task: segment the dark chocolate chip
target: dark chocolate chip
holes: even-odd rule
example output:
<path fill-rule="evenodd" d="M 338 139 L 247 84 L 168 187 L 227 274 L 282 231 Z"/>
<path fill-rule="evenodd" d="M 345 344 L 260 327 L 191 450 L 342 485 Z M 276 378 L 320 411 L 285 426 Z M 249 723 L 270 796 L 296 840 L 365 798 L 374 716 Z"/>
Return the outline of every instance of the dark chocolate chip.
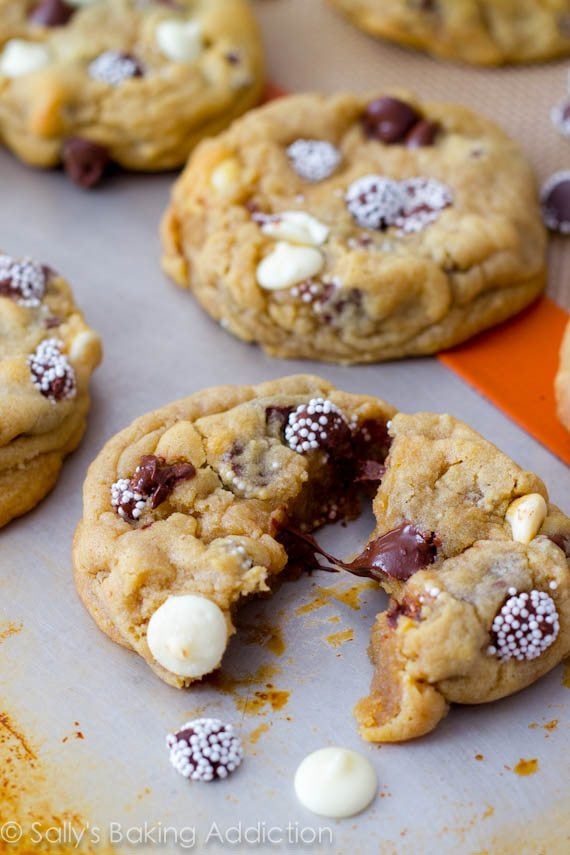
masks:
<path fill-rule="evenodd" d="M 75 8 L 62 0 L 42 0 L 33 10 L 29 19 L 31 23 L 41 26 L 50 27 L 64 26 L 76 12 Z"/>
<path fill-rule="evenodd" d="M 551 230 L 566 234 L 570 233 L 570 171 L 562 171 L 554 174 L 546 181 L 541 192 L 541 200 L 542 214 L 545 225 Z"/>
<path fill-rule="evenodd" d="M 433 145 L 439 129 L 437 123 L 422 119 L 414 125 L 407 135 L 405 141 L 407 147 L 412 149 L 422 147 L 427 147 Z"/>
<path fill-rule="evenodd" d="M 362 118 L 363 125 L 367 135 L 372 138 L 388 144 L 401 143 L 414 125 L 420 121 L 421 117 L 415 109 L 405 102 L 391 97 L 382 97 L 369 103 Z"/>
<path fill-rule="evenodd" d="M 153 455 L 146 455 L 141 458 L 139 466 L 131 481 L 132 489 L 149 498 L 153 510 L 168 498 L 178 483 L 193 478 L 196 473 L 195 467 L 190 463 L 183 463 L 167 464 L 164 459 Z"/>
<path fill-rule="evenodd" d="M 81 187 L 89 189 L 100 183 L 110 163 L 110 157 L 107 151 L 103 146 L 86 139 L 75 137 L 67 140 L 64 144 L 62 152 L 62 159 L 65 171 L 72 180 Z"/>
<path fill-rule="evenodd" d="M 386 615 L 389 625 L 393 628 L 395 628 L 400 617 L 408 617 L 416 621 L 420 619 L 422 606 L 418 601 L 409 597 L 404 597 L 401 602 L 395 602 L 391 603 Z"/>

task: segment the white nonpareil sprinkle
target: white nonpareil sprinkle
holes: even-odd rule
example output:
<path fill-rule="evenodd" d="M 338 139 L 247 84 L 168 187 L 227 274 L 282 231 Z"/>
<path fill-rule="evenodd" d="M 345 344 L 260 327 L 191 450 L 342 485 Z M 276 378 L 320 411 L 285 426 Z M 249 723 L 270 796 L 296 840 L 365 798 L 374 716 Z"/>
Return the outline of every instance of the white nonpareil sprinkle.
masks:
<path fill-rule="evenodd" d="M 555 642 L 560 630 L 559 616 L 555 604 L 550 595 L 542 591 L 534 590 L 529 593 L 519 593 L 512 586 L 508 591 L 509 597 L 493 621 L 491 632 L 494 641 L 487 649 L 488 655 L 495 655 L 502 661 L 513 659 L 520 661 L 529 661 L 539 657 L 543 653 Z"/>
<path fill-rule="evenodd" d="M 387 228 L 395 223 L 396 219 L 402 212 L 405 201 L 404 194 L 400 183 L 384 176 L 378 175 L 366 175 L 352 183 L 348 188 L 345 199 L 347 207 L 353 218 L 361 227 L 378 230 Z"/>
<path fill-rule="evenodd" d="M 302 404 L 290 414 L 285 430 L 285 439 L 290 448 L 294 451 L 301 453 L 319 449 L 328 438 L 332 427 L 334 429 L 340 420 L 345 421 L 340 411 L 331 401 L 321 398 L 313 398 L 306 404 Z"/>
<path fill-rule="evenodd" d="M 39 264 L 29 259 L 16 260 L 6 255 L 0 255 L 0 296 L 5 289 L 8 297 L 14 296 L 18 304 L 27 307 L 37 307 L 41 302 L 44 296 L 46 287 L 46 274 L 44 268 Z"/>
<path fill-rule="evenodd" d="M 119 479 L 111 486 L 111 504 L 116 510 L 119 516 L 123 519 L 139 519 L 141 515 L 148 503 L 148 498 L 144 497 L 141 493 L 131 488 L 131 483 L 130 479 Z"/>
<path fill-rule="evenodd" d="M 368 175 L 353 182 L 349 187 L 345 197 L 347 208 L 356 222 L 363 228 L 380 230 L 395 226 L 404 234 L 419 232 L 437 220 L 442 210 L 452 204 L 453 198 L 450 189 L 444 184 L 432 178 L 417 177 L 398 182 L 381 175 Z"/>
<path fill-rule="evenodd" d="M 315 183 L 322 181 L 331 176 L 336 171 L 342 160 L 342 154 L 333 144 L 327 141 L 303 139 L 298 139 L 287 148 L 287 153 L 294 171 L 304 180 Z"/>
<path fill-rule="evenodd" d="M 442 210 L 451 205 L 453 201 L 452 194 L 446 185 L 434 179 L 418 177 L 401 182 L 400 185 L 404 195 L 404 204 L 401 214 L 395 219 L 394 224 L 404 233 L 416 233 L 423 230 L 429 225 L 437 220 Z"/>
<path fill-rule="evenodd" d="M 167 746 L 170 752 L 170 762 L 181 775 L 191 780 L 210 782 L 217 778 L 224 779 L 239 767 L 243 758 L 243 750 L 240 739 L 235 733 L 232 725 L 227 725 L 217 719 L 209 718 L 202 718 L 185 723 L 176 733 L 167 735 Z"/>
<path fill-rule="evenodd" d="M 88 71 L 91 78 L 100 81 L 116 86 L 126 80 L 141 75 L 141 68 L 138 62 L 133 58 L 117 51 L 110 50 L 103 53 L 90 63 L 88 67 Z"/>
<path fill-rule="evenodd" d="M 33 384 L 41 393 L 53 403 L 76 396 L 76 382 L 75 373 L 67 358 L 62 352 L 64 344 L 60 339 L 51 338 L 41 342 L 34 353 L 28 358 L 28 362 Z"/>

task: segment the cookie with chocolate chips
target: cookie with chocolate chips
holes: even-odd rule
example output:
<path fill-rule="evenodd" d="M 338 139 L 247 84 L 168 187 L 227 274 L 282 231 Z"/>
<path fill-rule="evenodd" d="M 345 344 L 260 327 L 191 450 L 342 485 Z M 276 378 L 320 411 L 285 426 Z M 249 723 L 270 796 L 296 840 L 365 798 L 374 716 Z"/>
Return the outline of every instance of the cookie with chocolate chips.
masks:
<path fill-rule="evenodd" d="M 424 50 L 438 57 L 479 65 L 494 65 L 543 61 L 570 54 L 570 3 L 566 0 L 550 0 L 546 3 L 541 0 L 329 0 L 333 5 L 346 14 L 353 23 L 371 34 L 408 47 Z"/>
<path fill-rule="evenodd" d="M 407 740 L 435 728 L 452 703 L 481 703 L 504 697 L 534 682 L 570 653 L 570 520 L 548 501 L 548 493 L 538 477 L 522 469 L 466 425 L 445 414 L 398 415 L 382 400 L 345 393 L 314 376 L 298 375 L 251 387 L 220 387 L 201 392 L 141 418 L 109 442 L 91 467 L 84 487 L 84 514 L 74 540 L 75 578 L 80 595 L 97 623 L 112 639 L 136 651 L 164 681 L 181 688 L 219 668 L 233 629 L 232 614 L 247 596 L 267 592 L 285 568 L 345 572 L 375 580 L 391 597 L 389 609 L 376 618 L 370 651 L 375 672 L 369 697 L 358 703 L 355 712 L 363 738 L 375 742 Z M 365 485 L 373 493 L 376 528 L 360 555 L 341 559 L 322 550 L 312 533 L 325 524 L 354 518 L 359 512 Z"/>
<path fill-rule="evenodd" d="M 84 514 L 74 540 L 75 579 L 80 594 L 97 623 L 112 639 L 135 650 L 165 682 L 183 687 L 218 667 L 233 628 L 232 615 L 239 603 L 252 594 L 267 592 L 287 563 L 285 527 L 309 533 L 324 524 L 358 516 L 362 491 L 362 470 L 367 462 L 375 478 L 388 452 L 387 422 L 395 410 L 378 399 L 343 393 L 317 377 L 299 375 L 255 386 L 210 388 L 139 419 L 107 444 L 91 468 L 84 489 Z"/>
<path fill-rule="evenodd" d="M 114 163 L 126 169 L 142 171 L 166 170 L 181 166 L 198 140 L 217 132 L 259 101 L 263 86 L 263 64 L 260 37 L 247 0 L 86 0 L 28 0 L 18 3 L 0 0 L 0 138 L 24 161 L 36 167 L 54 167 L 61 164 L 74 181 L 87 189 L 99 182 Z"/>
<path fill-rule="evenodd" d="M 69 286 L 56 271 L 30 259 L 19 259 L 0 253 L 0 527 L 34 507 L 55 485 L 64 457 L 76 448 L 84 432 L 89 402 L 89 380 L 100 359 L 101 349 L 99 337 L 88 327 L 75 303 Z"/>
<path fill-rule="evenodd" d="M 370 97 L 343 94 L 334 96 L 301 95 L 286 97 L 247 114 L 224 133 L 199 145 L 176 184 L 162 226 L 164 269 L 177 284 L 192 291 L 198 301 L 225 329 L 246 341 L 258 342 L 272 356 L 350 363 L 362 363 L 435 353 L 458 343 L 520 311 L 545 287 L 545 237 L 533 174 L 518 146 L 487 120 L 460 106 L 419 102 L 415 98 L 383 94 Z"/>
<path fill-rule="evenodd" d="M 555 388 L 558 412 L 560 420 L 570 432 L 570 322 L 568 322 L 561 346 L 560 353 L 560 361 L 555 383 Z"/>

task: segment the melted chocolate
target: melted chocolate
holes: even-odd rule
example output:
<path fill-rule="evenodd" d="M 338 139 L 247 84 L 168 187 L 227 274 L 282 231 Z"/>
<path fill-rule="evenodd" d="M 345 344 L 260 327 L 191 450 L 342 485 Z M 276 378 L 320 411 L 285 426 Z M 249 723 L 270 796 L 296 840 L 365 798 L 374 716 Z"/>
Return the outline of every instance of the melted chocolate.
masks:
<path fill-rule="evenodd" d="M 167 499 L 180 482 L 193 478 L 196 473 L 195 467 L 190 463 L 167 464 L 164 459 L 153 455 L 146 455 L 141 458 L 139 466 L 131 480 L 131 488 L 149 499 L 152 508 L 154 509 Z"/>
<path fill-rule="evenodd" d="M 405 582 L 417 572 L 435 561 L 439 540 L 433 532 L 423 534 L 414 524 L 406 522 L 370 542 L 359 556 L 351 562 L 347 563 L 340 560 L 320 547 L 315 538 L 290 527 L 285 528 L 280 539 L 295 564 L 302 564 L 306 570 L 320 569 L 336 572 L 339 568 L 361 577 L 367 577 L 382 582 L 387 577 Z M 333 567 L 323 566 L 318 560 L 317 555 L 325 558 Z"/>

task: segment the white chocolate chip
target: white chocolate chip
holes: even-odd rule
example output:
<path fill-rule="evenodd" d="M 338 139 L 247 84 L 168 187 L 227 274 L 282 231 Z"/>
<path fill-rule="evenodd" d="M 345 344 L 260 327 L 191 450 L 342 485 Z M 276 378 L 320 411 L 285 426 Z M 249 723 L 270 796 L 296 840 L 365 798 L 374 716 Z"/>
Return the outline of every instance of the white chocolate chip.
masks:
<path fill-rule="evenodd" d="M 240 174 L 240 168 L 239 161 L 234 157 L 229 157 L 224 160 L 215 168 L 210 177 L 211 186 L 219 192 L 223 193 L 231 190 L 235 188 L 238 182 Z"/>
<path fill-rule="evenodd" d="M 197 58 L 202 49 L 202 26 L 196 21 L 182 21 L 178 19 L 165 19 L 159 23 L 156 29 L 156 42 L 163 55 L 174 62 L 185 63 L 190 62 Z"/>
<path fill-rule="evenodd" d="M 72 362 L 79 362 L 85 359 L 95 348 L 97 353 L 101 345 L 99 337 L 95 332 L 89 330 L 83 331 L 76 335 L 71 344 L 69 352 L 69 357 Z"/>
<path fill-rule="evenodd" d="M 355 751 L 338 747 L 328 747 L 313 752 L 302 761 L 296 772 L 294 782 L 296 795 L 303 806 L 318 815 L 334 818 L 342 818 L 352 816 L 364 810 L 375 797 L 378 785 L 375 771 L 368 759 Z"/>
<path fill-rule="evenodd" d="M 157 662 L 170 672 L 181 677 L 197 678 L 209 673 L 219 665 L 227 645 L 228 634 L 226 620 L 223 612 L 216 604 L 204 597 L 193 595 L 181 595 L 169 597 L 152 616 L 149 622 L 147 632 L 147 641 L 150 651 Z"/>
<path fill-rule="evenodd" d="M 298 246 L 285 242 L 278 242 L 272 252 L 261 261 L 257 268 L 257 282 L 263 288 L 269 290 L 277 290 L 291 287 L 316 275 L 322 270 L 325 260 L 321 252 L 316 248 L 304 246 Z"/>
<path fill-rule="evenodd" d="M 0 75 L 10 78 L 15 78 L 35 72 L 48 65 L 51 60 L 51 54 L 48 48 L 43 45 L 19 39 L 11 39 L 5 45 L 0 58 Z"/>
<path fill-rule="evenodd" d="M 506 519 L 511 526 L 513 539 L 524 544 L 530 543 L 539 531 L 547 515 L 547 504 L 543 496 L 537 493 L 533 493 L 521 497 L 513 501 L 509 506 L 506 513 Z"/>
<path fill-rule="evenodd" d="M 328 238 L 330 231 L 327 226 L 312 216 L 302 211 L 291 211 L 278 214 L 263 223 L 261 227 L 263 233 L 273 238 L 288 241 L 296 244 L 318 246 L 323 244 Z"/>

